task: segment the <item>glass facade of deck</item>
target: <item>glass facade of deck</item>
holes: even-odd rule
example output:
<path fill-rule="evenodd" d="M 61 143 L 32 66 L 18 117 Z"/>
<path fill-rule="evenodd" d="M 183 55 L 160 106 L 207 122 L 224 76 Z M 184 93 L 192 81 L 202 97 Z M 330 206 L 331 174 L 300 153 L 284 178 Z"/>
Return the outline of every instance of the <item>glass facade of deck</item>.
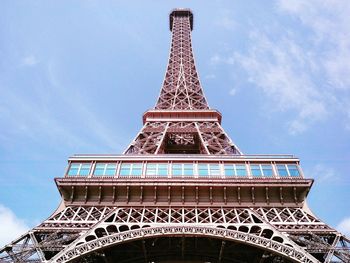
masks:
<path fill-rule="evenodd" d="M 68 167 L 65 177 L 106 177 L 129 178 L 206 178 L 293 178 L 302 178 L 302 172 L 298 163 L 263 162 L 259 163 L 255 162 L 232 162 L 228 161 L 212 162 L 196 161 L 190 162 L 170 161 L 164 162 L 146 161 L 142 162 L 128 161 L 107 162 L 95 161 L 87 162 L 72 162 Z"/>

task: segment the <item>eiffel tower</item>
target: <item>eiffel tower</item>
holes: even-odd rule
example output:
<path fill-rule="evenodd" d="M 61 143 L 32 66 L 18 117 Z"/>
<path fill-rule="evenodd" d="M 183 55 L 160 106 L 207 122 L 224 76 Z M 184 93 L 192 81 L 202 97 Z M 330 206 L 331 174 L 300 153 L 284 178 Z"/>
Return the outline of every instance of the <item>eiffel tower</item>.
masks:
<path fill-rule="evenodd" d="M 61 204 L 49 218 L 0 250 L 0 262 L 123 262 L 257 262 L 261 263 L 294 262 L 314 263 L 319 262 L 350 262 L 349 239 L 317 218 L 307 207 L 306 198 L 313 183 L 312 179 L 305 179 L 298 159 L 292 155 L 244 155 L 220 126 L 222 117 L 218 111 L 210 108 L 204 95 L 197 72 L 192 51 L 191 34 L 193 27 L 193 13 L 187 9 L 174 9 L 170 15 L 170 29 L 173 34 L 169 60 L 162 88 L 155 108 L 143 114 L 143 127 L 122 155 L 75 155 L 69 158 L 66 173 L 55 181 L 62 198 Z"/>

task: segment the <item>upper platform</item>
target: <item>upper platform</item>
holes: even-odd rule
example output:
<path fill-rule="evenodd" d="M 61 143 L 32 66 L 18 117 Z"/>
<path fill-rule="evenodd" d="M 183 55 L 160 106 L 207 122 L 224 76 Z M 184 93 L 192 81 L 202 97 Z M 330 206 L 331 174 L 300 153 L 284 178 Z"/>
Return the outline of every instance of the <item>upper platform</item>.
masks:
<path fill-rule="evenodd" d="M 180 154 L 166 154 L 164 155 L 76 155 L 70 158 L 64 177 L 54 179 L 65 203 L 80 205 L 108 205 L 112 204 L 118 206 L 172 206 L 176 207 L 193 206 L 247 207 L 260 207 L 264 206 L 285 207 L 302 207 L 305 199 L 314 180 L 304 178 L 299 163 L 299 159 L 289 155 L 223 155 L 219 156 Z"/>
<path fill-rule="evenodd" d="M 165 154 L 161 155 L 75 155 L 70 158 L 68 167 L 64 177 L 70 178 L 74 177 L 87 178 L 103 178 L 107 177 L 120 178 L 147 178 L 152 180 L 173 179 L 187 180 L 188 179 L 206 179 L 211 178 L 227 180 L 238 179 L 242 180 L 281 179 L 303 179 L 302 171 L 299 165 L 299 159 L 291 155 L 220 155 L 216 156 L 195 154 Z"/>
<path fill-rule="evenodd" d="M 191 10 L 186 8 L 179 8 L 172 10 L 172 11 L 169 16 L 170 27 L 170 31 L 172 31 L 173 27 L 173 21 L 174 17 L 189 17 L 190 21 L 190 27 L 192 31 L 193 29 L 193 14 Z"/>
<path fill-rule="evenodd" d="M 217 122 L 221 124 L 222 116 L 220 112 L 216 110 L 212 109 L 206 110 L 149 110 L 143 114 L 143 125 L 147 122 L 154 121 L 171 121 L 175 122 L 184 121 L 208 121 Z"/>

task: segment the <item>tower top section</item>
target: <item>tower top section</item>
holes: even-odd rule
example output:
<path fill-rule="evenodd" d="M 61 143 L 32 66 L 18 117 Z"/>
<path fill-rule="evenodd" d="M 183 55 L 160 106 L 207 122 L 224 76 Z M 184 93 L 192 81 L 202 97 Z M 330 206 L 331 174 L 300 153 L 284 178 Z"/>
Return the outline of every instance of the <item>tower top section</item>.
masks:
<path fill-rule="evenodd" d="M 169 59 L 164 80 L 160 94 L 155 107 L 156 110 L 205 110 L 209 109 L 207 102 L 202 89 L 196 68 L 192 49 L 191 36 L 191 32 L 193 28 L 193 15 L 190 9 L 174 9 L 170 14 L 170 29 L 172 33 L 172 41 Z"/>
<path fill-rule="evenodd" d="M 162 87 L 158 99 L 154 108 L 146 112 L 143 116 L 143 128 L 133 141 L 123 153 L 128 155 L 147 154 L 157 155 L 166 154 L 179 154 L 230 155 L 242 155 L 240 151 L 227 135 L 221 126 L 221 114 L 217 111 L 210 108 L 204 95 L 196 68 L 192 47 L 191 38 L 191 34 L 193 27 L 193 15 L 190 9 L 174 9 L 170 14 L 170 28 L 172 36 L 170 52 L 169 58 Z"/>
<path fill-rule="evenodd" d="M 170 29 L 171 32 L 173 28 L 173 26 L 174 17 L 189 17 L 190 23 L 190 27 L 192 31 L 193 29 L 193 14 L 191 10 L 187 8 L 177 8 L 173 10 L 172 11 L 169 16 L 169 20 L 170 24 L 169 23 Z"/>

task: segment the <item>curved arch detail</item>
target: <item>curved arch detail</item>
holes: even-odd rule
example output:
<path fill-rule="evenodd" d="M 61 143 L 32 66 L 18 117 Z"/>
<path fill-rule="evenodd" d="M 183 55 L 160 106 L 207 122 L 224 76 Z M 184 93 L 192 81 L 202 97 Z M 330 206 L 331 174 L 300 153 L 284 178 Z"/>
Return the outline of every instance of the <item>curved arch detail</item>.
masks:
<path fill-rule="evenodd" d="M 291 247 L 269 239 L 251 234 L 233 230 L 213 227 L 193 226 L 154 226 L 156 227 L 142 228 L 116 233 L 108 236 L 100 237 L 82 244 L 78 244 L 63 251 L 54 257 L 50 262 L 55 263 L 63 263 L 68 262 L 95 251 L 115 245 L 125 242 L 129 242 L 152 237 L 164 236 L 177 236 L 182 235 L 206 237 L 211 237 L 243 243 L 252 246 L 280 255 L 295 262 L 312 263 L 320 262 L 319 261 L 299 249 Z"/>

